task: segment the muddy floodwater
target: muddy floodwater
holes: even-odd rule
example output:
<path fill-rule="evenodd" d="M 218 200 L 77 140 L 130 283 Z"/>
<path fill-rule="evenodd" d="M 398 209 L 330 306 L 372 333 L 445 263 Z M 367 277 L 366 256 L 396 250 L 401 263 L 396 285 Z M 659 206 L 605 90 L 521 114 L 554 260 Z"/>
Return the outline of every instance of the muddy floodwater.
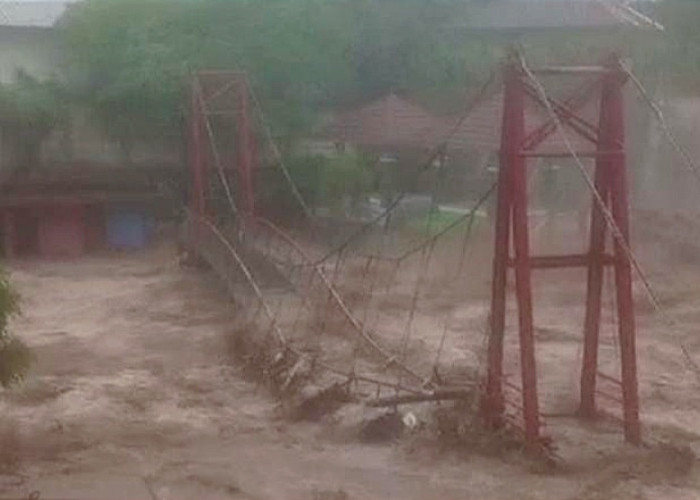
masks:
<path fill-rule="evenodd" d="M 600 451 L 555 471 L 543 470 L 515 454 L 504 457 L 447 448 L 428 436 L 410 436 L 393 443 L 367 444 L 347 433 L 335 432 L 333 417 L 317 423 L 292 422 L 280 415 L 277 402 L 266 389 L 245 378 L 226 348 L 235 309 L 211 275 L 179 266 L 174 249 L 166 245 L 140 254 L 89 257 L 73 261 L 21 261 L 10 265 L 11 277 L 22 297 L 23 315 L 13 322 L 13 330 L 32 347 L 38 360 L 25 384 L 0 394 L 0 498 L 27 498 L 34 491 L 43 499 L 159 499 L 309 499 L 313 500 L 428 499 L 692 499 L 700 497 L 700 474 L 694 456 L 700 426 L 697 381 L 689 376 L 672 344 L 651 320 L 640 320 L 648 329 L 640 338 L 641 390 L 647 425 L 671 443 L 634 451 L 622 445 L 619 428 L 603 427 Z M 685 283 L 664 283 L 679 290 L 673 308 L 700 319 L 699 307 L 687 299 L 692 281 L 687 274 Z M 571 338 L 542 337 L 541 355 L 553 366 L 557 347 L 570 352 Z M 565 319 L 569 305 L 560 300 L 547 307 L 543 317 Z M 550 381 L 571 382 L 572 374 L 557 378 L 549 370 Z M 569 448 L 579 439 L 574 432 Z M 689 346 L 697 351 L 700 340 Z"/>

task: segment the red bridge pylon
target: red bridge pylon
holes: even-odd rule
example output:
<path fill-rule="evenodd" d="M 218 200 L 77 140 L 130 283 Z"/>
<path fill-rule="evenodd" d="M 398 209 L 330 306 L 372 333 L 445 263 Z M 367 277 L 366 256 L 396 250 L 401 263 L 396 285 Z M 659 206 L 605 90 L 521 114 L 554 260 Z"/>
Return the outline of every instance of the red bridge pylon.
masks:
<path fill-rule="evenodd" d="M 579 413 L 586 418 L 596 415 L 596 386 L 604 266 L 614 266 L 619 334 L 624 432 L 626 441 L 636 444 L 641 442 L 631 265 L 630 261 L 628 197 L 623 90 L 627 77 L 616 57 L 605 64 L 591 67 L 552 67 L 526 71 L 521 61 L 513 59 L 504 69 L 504 100 L 502 120 L 498 197 L 496 219 L 487 379 L 482 409 L 487 425 L 497 428 L 504 425 L 503 361 L 506 318 L 506 287 L 508 270 L 514 268 L 517 300 L 524 433 L 527 444 L 535 446 L 541 441 L 531 277 L 532 270 L 560 268 L 585 267 L 588 273 Z M 573 157 L 569 142 L 565 150 L 542 152 L 536 150 L 548 136 L 562 132 L 564 127 L 593 145 L 589 151 L 575 151 L 578 158 L 593 158 L 595 162 L 594 184 L 597 192 L 593 197 L 588 251 L 581 254 L 531 256 L 528 221 L 527 165 L 530 157 Z M 576 78 L 585 76 L 589 81 L 565 100 L 547 98 L 535 75 L 552 75 L 565 74 Z M 532 130 L 526 130 L 526 105 L 528 101 L 549 112 L 549 118 Z M 593 124 L 579 113 L 586 104 L 595 103 L 594 99 L 599 99 L 598 124 Z M 605 250 L 608 233 L 613 236 L 612 252 Z"/>
<path fill-rule="evenodd" d="M 251 94 L 245 73 L 234 71 L 200 71 L 192 76 L 189 122 L 189 161 L 192 180 L 189 205 L 194 214 L 200 217 L 208 217 L 211 206 L 211 178 L 217 179 L 221 182 L 225 183 L 230 204 L 234 205 L 237 210 L 253 216 L 256 208 L 255 190 L 256 152 L 256 145 L 251 114 Z M 212 124 L 213 119 L 224 120 L 233 125 L 235 138 L 215 137 L 217 132 Z"/>

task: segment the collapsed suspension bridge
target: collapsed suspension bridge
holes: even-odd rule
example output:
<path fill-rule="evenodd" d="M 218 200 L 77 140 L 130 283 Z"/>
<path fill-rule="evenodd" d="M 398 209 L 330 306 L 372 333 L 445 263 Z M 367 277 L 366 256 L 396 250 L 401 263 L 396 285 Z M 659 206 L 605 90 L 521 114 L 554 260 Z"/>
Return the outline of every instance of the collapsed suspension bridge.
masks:
<path fill-rule="evenodd" d="M 635 271 L 652 303 L 664 315 L 658 300 L 630 246 L 623 87 L 630 78 L 643 94 L 684 163 L 697 176 L 696 166 L 671 133 L 661 113 L 627 66 L 614 56 L 595 66 L 530 68 L 521 54 L 513 54 L 502 72 L 491 77 L 477 93 L 461 119 L 429 155 L 417 176 L 427 172 L 474 108 L 494 94 L 503 93 L 499 179 L 484 191 L 468 212 L 437 232 L 426 221 L 428 236 L 388 256 L 388 222 L 406 193 L 398 194 L 380 215 L 356 228 L 337 245 L 319 244 L 319 225 L 286 169 L 246 75 L 239 72 L 203 72 L 196 75 L 192 83 L 189 141 L 191 184 L 186 237 L 191 252 L 210 266 L 226 285 L 238 305 L 238 328 L 250 332 L 255 346 L 250 357 L 282 391 L 307 379 L 324 380 L 374 399 L 373 403 L 467 398 L 488 428 L 514 430 L 531 449 L 548 449 L 549 441 L 541 434 L 544 423 L 538 392 L 531 272 L 536 269 L 583 267 L 587 273 L 579 415 L 589 418 L 598 414 L 598 396 L 620 404 L 626 441 L 641 443 L 632 282 Z M 472 339 L 472 358 L 458 360 L 466 369 L 456 370 L 454 353 L 464 345 L 450 333 L 451 314 L 440 314 L 428 324 L 416 314 L 418 301 L 434 292 L 426 290 L 438 242 L 459 230 L 465 231 L 445 286 L 458 286 L 478 212 L 495 192 L 497 196 L 495 220 L 491 302 L 488 326 Z M 527 165 L 530 158 L 559 158 L 572 160 L 591 193 L 592 203 L 588 248 L 579 254 L 530 256 Z M 599 370 L 599 359 L 603 282 L 607 266 L 614 270 L 620 377 Z M 514 268 L 518 326 L 518 343 L 506 341 L 506 297 L 508 268 Z M 389 320 L 382 312 L 381 296 L 398 284 L 404 288 L 407 306 L 402 317 Z M 359 241 L 371 234 L 378 242 L 379 252 L 363 253 Z M 303 218 L 280 217 L 280 198 L 296 206 L 281 211 L 301 213 Z M 278 186 L 273 204 L 260 192 L 272 185 Z M 349 279 L 357 284 L 352 290 L 338 284 Z M 601 390 L 598 385 L 611 386 L 620 396 Z M 696 369 L 685 348 L 681 346 L 687 362 Z M 593 160 L 594 176 L 583 162 Z M 275 216 L 287 223 L 275 224 L 268 219 Z"/>

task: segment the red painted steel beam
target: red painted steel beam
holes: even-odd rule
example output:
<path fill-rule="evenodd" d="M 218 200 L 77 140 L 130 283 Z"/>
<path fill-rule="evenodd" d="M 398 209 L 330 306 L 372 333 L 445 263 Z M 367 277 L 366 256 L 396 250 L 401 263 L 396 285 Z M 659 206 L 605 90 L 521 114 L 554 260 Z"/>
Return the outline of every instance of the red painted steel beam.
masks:
<path fill-rule="evenodd" d="M 523 99 L 515 95 L 522 92 L 514 83 L 520 77 L 512 65 L 505 72 L 505 85 L 501 135 L 500 164 L 498 179 L 496 216 L 494 238 L 494 248 L 490 319 L 490 328 L 488 344 L 488 368 L 485 395 L 482 404 L 482 412 L 487 426 L 495 428 L 503 427 L 504 402 L 503 391 L 503 360 L 505 325 L 507 273 L 510 243 L 510 230 L 512 203 L 512 193 L 511 186 L 512 168 L 517 159 L 520 132 L 516 122 L 524 122 L 524 117 L 515 117 L 518 112 L 512 105 L 513 99 Z"/>
<path fill-rule="evenodd" d="M 506 379 L 505 381 L 504 379 L 503 385 L 506 387 L 514 390 L 520 394 L 522 393 L 522 388 L 519 386 L 511 382 Z"/>
<path fill-rule="evenodd" d="M 546 66 L 532 69 L 532 72 L 536 74 L 551 75 L 557 75 L 570 74 L 579 75 L 583 74 L 592 75 L 600 75 L 610 73 L 611 69 L 605 66 Z"/>
<path fill-rule="evenodd" d="M 553 110 L 561 121 L 569 126 L 582 137 L 594 144 L 598 143 L 597 128 L 585 120 L 578 116 L 575 112 L 559 102 L 555 99 L 550 98 L 549 101 Z M 525 83 L 527 94 L 540 105 L 545 105 L 538 91 Z M 528 147 L 530 149 L 537 147 L 540 143 L 555 131 L 553 131 L 545 136 L 538 142 Z"/>
<path fill-rule="evenodd" d="M 622 88 L 626 78 L 617 62 L 609 65 L 609 69 L 599 72 L 604 76 L 596 82 L 602 86 L 599 125 L 594 126 L 575 114 L 574 106 L 580 106 L 589 101 L 592 86 L 587 89 L 585 99 L 581 95 L 573 96 L 564 104 L 554 101 L 552 105 L 558 118 L 597 146 L 597 151 L 583 152 L 579 156 L 595 158 L 596 166 L 594 185 L 605 206 L 600 207 L 596 196 L 591 216 L 590 248 L 586 254 L 530 256 L 528 222 L 528 204 L 526 162 L 528 157 L 571 156 L 570 151 L 539 154 L 523 149 L 523 145 L 535 147 L 557 128 L 553 120 L 545 123 L 525 138 L 524 99 L 529 96 L 542 103 L 532 87 L 523 81 L 518 67 L 514 64 L 506 68 L 497 210 L 496 216 L 487 382 L 482 408 L 487 425 L 501 427 L 508 418 L 505 412 L 503 363 L 507 271 L 510 266 L 515 269 L 522 392 L 523 431 L 528 445 L 538 445 L 541 429 L 538 396 L 531 280 L 532 269 L 584 267 L 588 269 L 586 309 L 584 328 L 584 360 L 581 377 L 581 414 L 595 415 L 596 381 L 604 266 L 614 266 L 621 352 L 621 380 L 625 435 L 627 442 L 639 443 L 641 439 L 636 361 L 636 345 L 632 290 L 631 264 L 629 258 L 629 217 Z M 613 255 L 606 252 L 607 219 L 611 213 L 623 241 L 615 238 Z M 510 257 L 511 237 L 515 255 Z"/>
<path fill-rule="evenodd" d="M 597 375 L 602 379 L 620 386 L 622 385 L 622 382 L 619 380 L 602 372 L 598 371 Z"/>
<path fill-rule="evenodd" d="M 631 264 L 628 252 L 630 239 L 629 230 L 629 207 L 626 156 L 622 153 L 609 159 L 610 165 L 610 183 L 612 215 L 621 234 L 622 241 L 615 237 L 614 250 L 616 257 L 615 275 L 618 315 L 618 331 L 620 342 L 620 349 L 624 428 L 626 441 L 633 444 L 641 444 L 641 430 L 639 418 L 639 403 L 636 354 L 636 333 L 632 287 L 632 275 Z M 627 77 L 622 68 L 616 67 L 617 72 L 605 77 L 604 96 L 609 112 L 608 116 L 610 131 L 610 143 L 624 143 L 625 137 L 624 114 L 624 105 L 622 87 Z"/>
<path fill-rule="evenodd" d="M 576 109 L 572 109 L 568 104 L 550 96 L 548 98 L 550 104 L 556 113 L 563 119 L 569 120 L 579 125 L 583 128 L 588 130 L 592 134 L 597 134 L 598 130 L 598 127 L 577 114 L 580 106 Z M 544 106 L 545 104 L 540 94 L 531 82 L 525 82 L 526 90 L 529 96 L 535 100 L 538 103 Z M 586 105 L 586 102 L 581 103 Z"/>
<path fill-rule="evenodd" d="M 600 88 L 600 82 L 598 78 L 573 92 L 563 103 L 573 111 L 577 111 L 587 103 L 588 103 L 594 94 Z M 533 150 L 549 136 L 556 131 L 556 123 L 550 118 L 545 122 L 528 134 L 523 144 L 523 149 L 528 150 Z"/>
<path fill-rule="evenodd" d="M 599 338 L 604 270 L 605 241 L 607 226 L 602 210 L 595 196 L 593 196 L 589 241 L 589 252 L 590 258 L 588 268 L 586 306 L 584 325 L 584 344 L 581 379 L 579 414 L 584 417 L 589 418 L 596 416 L 596 404 L 595 404 L 598 361 Z M 611 154 L 597 157 L 593 184 L 608 208 L 609 204 Z M 607 101 L 608 89 L 604 86 L 600 105 L 599 118 L 600 138 L 599 149 L 604 150 L 613 146 L 611 142 L 613 138 L 610 129 L 610 108 Z"/>
<path fill-rule="evenodd" d="M 240 78 L 231 78 L 229 81 L 222 85 L 212 93 L 208 95 L 203 96 L 204 98 L 205 104 L 209 104 L 213 101 L 231 91 L 235 91 L 240 83 Z M 221 111 L 220 109 L 216 111 Z"/>
<path fill-rule="evenodd" d="M 521 151 L 520 155 L 525 158 L 571 158 L 571 153 L 567 151 L 537 152 L 538 151 Z M 611 151 L 584 151 L 576 152 L 577 157 L 582 158 L 596 158 L 600 157 L 620 154 L 620 150 L 613 150 Z"/>
<path fill-rule="evenodd" d="M 510 81 L 511 90 L 509 104 L 513 110 L 511 118 L 512 135 L 508 139 L 507 148 L 511 171 L 513 243 L 515 256 L 515 278 L 518 312 L 521 376 L 523 391 L 523 412 L 525 439 L 528 446 L 536 446 L 539 441 L 540 424 L 539 419 L 534 329 L 533 322 L 528 211 L 527 178 L 525 159 L 518 153 L 525 134 L 524 106 L 525 86 L 519 75 L 512 75 Z"/>
<path fill-rule="evenodd" d="M 600 390 L 596 390 L 596 394 L 604 398 L 612 401 L 619 404 L 623 404 L 623 400 L 619 398 L 619 397 Z"/>
<path fill-rule="evenodd" d="M 252 135 L 249 112 L 249 94 L 246 81 L 242 79 L 238 82 L 237 102 L 238 100 L 237 128 L 238 172 L 244 206 L 243 210 L 250 214 L 254 214 L 255 210 L 255 200 L 252 143 Z"/>
<path fill-rule="evenodd" d="M 555 269 L 564 268 L 589 267 L 591 260 L 590 254 L 572 254 L 570 255 L 560 255 L 538 256 L 530 257 L 529 264 L 532 269 Z M 601 258 L 603 265 L 613 265 L 615 261 L 614 255 L 603 255 Z M 511 268 L 515 265 L 515 259 L 510 258 L 508 263 Z"/>

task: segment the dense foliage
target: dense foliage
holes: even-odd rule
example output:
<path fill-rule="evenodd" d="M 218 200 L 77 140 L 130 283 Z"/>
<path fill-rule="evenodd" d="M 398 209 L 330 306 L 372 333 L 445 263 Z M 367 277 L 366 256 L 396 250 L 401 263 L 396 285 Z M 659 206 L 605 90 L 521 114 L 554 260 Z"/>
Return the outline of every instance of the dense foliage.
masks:
<path fill-rule="evenodd" d="M 73 7 L 65 19 L 63 32 L 69 58 L 68 75 L 71 85 L 112 135 L 128 147 L 135 137 L 176 135 L 183 112 L 183 93 L 189 72 L 200 68 L 241 69 L 248 71 L 278 135 L 291 139 L 309 130 L 321 108 L 340 107 L 367 100 L 392 90 L 415 95 L 435 106 L 451 110 L 467 88 L 474 85 L 502 54 L 504 45 L 514 42 L 524 45 L 536 57 L 589 61 L 593 53 L 615 47 L 632 56 L 639 67 L 669 68 L 675 66 L 696 74 L 700 65 L 700 37 L 694 27 L 699 13 L 696 1 L 666 0 L 658 14 L 670 27 L 664 35 L 622 32 L 591 35 L 561 32 L 505 38 L 479 35 L 460 28 L 468 21 L 470 1 L 462 0 L 87 0 Z"/>
<path fill-rule="evenodd" d="M 0 130 L 7 143 L 14 145 L 17 163 L 30 167 L 36 167 L 40 162 L 40 153 L 42 144 L 52 131 L 61 126 L 66 125 L 69 117 L 69 100 L 62 84 L 54 80 L 40 81 L 23 72 L 19 72 L 13 82 L 0 87 Z"/>
<path fill-rule="evenodd" d="M 33 359 L 31 352 L 20 340 L 10 334 L 8 330 L 8 324 L 11 317 L 19 312 L 18 297 L 11 287 L 5 274 L 0 269 L 0 386 L 6 387 L 22 379 L 30 367 Z"/>
<path fill-rule="evenodd" d="M 120 143 L 127 160 L 135 142 L 155 139 L 177 145 L 182 144 L 182 119 L 186 112 L 184 95 L 191 72 L 203 68 L 247 70 L 278 142 L 288 145 L 311 132 L 321 113 L 331 108 L 346 108 L 392 91 L 407 95 L 435 109 L 456 113 L 469 88 L 481 83 L 487 72 L 502 56 L 505 47 L 513 43 L 523 45 L 531 58 L 589 62 L 594 56 L 613 47 L 633 59 L 636 69 L 649 75 L 672 74 L 683 88 L 693 90 L 700 74 L 700 40 L 695 21 L 700 18 L 700 1 L 672 0 L 648 4 L 667 29 L 663 34 L 629 30 L 595 33 L 558 32 L 498 35 L 477 33 L 464 28 L 469 19 L 471 4 L 488 0 L 85 0 L 72 6 L 62 21 L 60 34 L 67 58 L 61 83 L 40 83 L 20 74 L 16 83 L 0 87 L 0 127 L 18 146 L 22 164 L 36 164 L 41 144 L 53 129 L 66 123 L 67 107 L 82 107 L 115 140 Z"/>
<path fill-rule="evenodd" d="M 485 44 L 474 44 L 467 50 L 445 28 L 453 17 L 464 10 L 464 0 L 413 0 L 391 1 L 363 0 L 280 0 L 276 1 L 210 0 L 88 0 L 75 6 L 66 17 L 63 30 L 70 60 L 67 72 L 70 82 L 112 134 L 127 145 L 137 135 L 173 133 L 183 112 L 182 94 L 189 72 L 203 68 L 232 69 L 243 68 L 248 72 L 278 135 L 293 137 L 310 129 L 318 111 L 326 107 L 352 105 L 392 90 L 433 96 L 460 91 L 479 75 L 492 56 Z"/>

